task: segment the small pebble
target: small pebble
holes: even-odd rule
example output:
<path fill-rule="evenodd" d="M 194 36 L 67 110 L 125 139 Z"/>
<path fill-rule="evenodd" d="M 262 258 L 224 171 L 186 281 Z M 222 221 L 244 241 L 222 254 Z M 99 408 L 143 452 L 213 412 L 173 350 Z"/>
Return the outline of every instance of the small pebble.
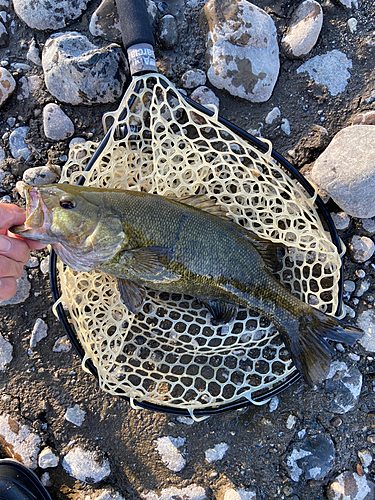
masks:
<path fill-rule="evenodd" d="M 199 69 L 195 70 L 190 69 L 183 74 L 181 78 L 181 84 L 183 88 L 188 89 L 192 89 L 197 87 L 204 86 L 206 82 L 206 76 L 205 72 Z"/>
<path fill-rule="evenodd" d="M 25 126 L 17 128 L 10 134 L 9 139 L 9 145 L 12 156 L 16 159 L 23 158 L 27 161 L 31 158 L 31 152 L 28 146 L 25 142 L 25 138 L 26 138 L 29 127 Z"/>
<path fill-rule="evenodd" d="M 43 449 L 40 453 L 38 457 L 38 465 L 43 469 L 57 467 L 57 466 L 59 462 L 59 457 L 54 454 L 51 448 L 48 447 Z"/>
<path fill-rule="evenodd" d="M 369 238 L 365 236 L 354 235 L 350 241 L 349 246 L 353 260 L 356 262 L 360 263 L 368 261 L 373 255 L 375 250 L 375 245 L 373 241 Z"/>
<path fill-rule="evenodd" d="M 354 18 L 350 18 L 347 22 L 350 32 L 353 33 L 356 31 L 357 27 L 357 20 Z"/>
<path fill-rule="evenodd" d="M 66 335 L 61 338 L 57 340 L 56 341 L 53 347 L 53 352 L 61 353 L 62 352 L 69 352 L 71 349 L 71 343 L 67 335 Z"/>
<path fill-rule="evenodd" d="M 64 140 L 70 137 L 74 134 L 74 126 L 71 120 L 63 111 L 59 106 L 53 103 L 49 103 L 44 107 L 43 112 L 43 122 L 44 132 L 47 138 L 57 141 Z"/>
<path fill-rule="evenodd" d="M 4 67 L 0 67 L 0 108 L 4 102 L 8 99 L 15 89 L 16 87 L 16 83 L 12 75 Z"/>
<path fill-rule="evenodd" d="M 265 118 L 265 123 L 267 124 L 271 124 L 275 121 L 280 118 L 281 114 L 280 110 L 278 107 L 274 107 L 267 115 Z"/>
<path fill-rule="evenodd" d="M 349 215 L 344 212 L 341 212 L 337 213 L 332 213 L 330 214 L 337 230 L 345 230 L 349 227 L 350 223 L 350 219 Z"/>
<path fill-rule="evenodd" d="M 85 411 L 80 409 L 80 408 L 77 404 L 73 407 L 67 409 L 64 418 L 68 421 L 72 423 L 77 426 L 81 426 L 84 421 L 86 412 Z"/>
<path fill-rule="evenodd" d="M 36 347 L 37 343 L 44 338 L 47 337 L 47 329 L 48 329 L 47 325 L 41 318 L 37 318 L 32 331 L 30 342 L 30 347 L 32 348 Z"/>

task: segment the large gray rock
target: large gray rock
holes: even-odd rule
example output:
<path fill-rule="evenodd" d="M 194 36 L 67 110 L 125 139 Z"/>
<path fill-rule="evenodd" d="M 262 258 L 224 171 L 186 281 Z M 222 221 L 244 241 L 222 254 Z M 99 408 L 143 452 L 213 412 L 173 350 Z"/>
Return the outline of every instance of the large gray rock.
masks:
<path fill-rule="evenodd" d="M 352 68 L 352 63 L 343 52 L 335 49 L 323 55 L 318 55 L 308 60 L 297 69 L 297 73 L 307 72 L 310 78 L 319 84 L 325 85 L 332 95 L 336 95 L 344 91 L 351 76 L 348 70 Z"/>
<path fill-rule="evenodd" d="M 17 15 L 31 28 L 39 30 L 55 30 L 63 28 L 71 21 L 79 17 L 86 8 L 89 0 L 29 0 L 13 0 L 14 9 Z"/>
<path fill-rule="evenodd" d="M 312 170 L 312 180 L 317 186 L 331 196 L 336 203 L 348 214 L 355 217 L 368 218 L 375 216 L 374 194 L 375 190 L 375 127 L 370 125 L 355 125 L 341 130 L 334 138 L 326 149 L 317 159 Z"/>
<path fill-rule="evenodd" d="M 119 45 L 111 44 L 103 48 L 99 48 L 93 44 L 84 36 L 77 32 L 67 32 L 52 35 L 46 43 L 43 51 L 42 62 L 46 85 L 50 93 L 60 101 L 76 105 L 83 104 L 92 104 L 114 102 L 121 96 L 126 76 L 127 62 Z"/>
<path fill-rule="evenodd" d="M 298 58 L 308 54 L 316 43 L 322 27 L 323 21 L 323 12 L 319 3 L 314 0 L 306 0 L 301 3 L 293 14 L 291 21 L 286 34 L 282 41 L 284 49 L 289 56 L 294 58 Z"/>
<path fill-rule="evenodd" d="M 210 83 L 218 88 L 225 89 L 233 95 L 246 99 L 252 102 L 264 102 L 270 98 L 279 73 L 279 50 L 277 41 L 276 28 L 272 19 L 266 12 L 245 0 L 209 0 L 206 4 L 204 9 L 209 26 L 207 49 L 207 55 L 210 64 L 207 74 Z"/>

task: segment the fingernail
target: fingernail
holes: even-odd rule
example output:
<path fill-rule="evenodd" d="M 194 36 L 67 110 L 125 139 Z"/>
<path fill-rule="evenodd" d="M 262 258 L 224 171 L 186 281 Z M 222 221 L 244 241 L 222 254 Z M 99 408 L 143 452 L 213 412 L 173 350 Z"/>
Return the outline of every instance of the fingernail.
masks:
<path fill-rule="evenodd" d="M 8 238 L 0 236 L 0 252 L 7 252 L 11 249 L 12 245 L 11 241 Z"/>

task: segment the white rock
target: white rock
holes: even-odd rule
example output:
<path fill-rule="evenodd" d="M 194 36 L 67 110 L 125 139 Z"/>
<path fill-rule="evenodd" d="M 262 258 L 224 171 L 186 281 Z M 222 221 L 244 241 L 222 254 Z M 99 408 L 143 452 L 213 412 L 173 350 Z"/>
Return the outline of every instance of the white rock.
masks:
<path fill-rule="evenodd" d="M 335 478 L 335 479 L 329 486 L 327 490 L 327 496 L 328 500 L 370 500 L 374 498 L 374 483 L 369 480 L 366 476 L 360 476 L 353 472 L 346 471 Z"/>
<path fill-rule="evenodd" d="M 187 71 L 182 75 L 181 80 L 181 84 L 183 88 L 188 89 L 192 89 L 197 87 L 204 86 L 206 82 L 206 76 L 205 72 L 199 69 L 193 70 L 192 69 Z"/>
<path fill-rule="evenodd" d="M 6 369 L 6 365 L 10 363 L 13 358 L 12 356 L 12 352 L 13 348 L 10 342 L 7 340 L 0 334 L 0 371 L 4 371 Z"/>
<path fill-rule="evenodd" d="M 344 212 L 341 212 L 337 213 L 332 213 L 330 214 L 335 226 L 337 230 L 345 230 L 349 227 L 350 223 L 350 217 Z"/>
<path fill-rule="evenodd" d="M 26 170 L 23 175 L 23 180 L 27 185 L 36 186 L 41 186 L 54 183 L 57 179 L 58 175 L 56 171 L 52 171 L 49 166 L 42 166 L 38 167 L 33 167 Z"/>
<path fill-rule="evenodd" d="M 56 341 L 52 349 L 54 353 L 55 352 L 59 352 L 57 353 L 64 352 L 69 352 L 71 349 L 71 343 L 67 335 L 65 335 Z"/>
<path fill-rule="evenodd" d="M 270 401 L 269 406 L 269 411 L 272 412 L 276 410 L 278 408 L 280 400 L 278 396 L 273 396 Z"/>
<path fill-rule="evenodd" d="M 59 462 L 59 457 L 53 453 L 52 449 L 48 447 L 42 450 L 39 455 L 38 460 L 38 465 L 43 469 L 52 468 L 57 466 Z"/>
<path fill-rule="evenodd" d="M 39 30 L 54 30 L 64 28 L 68 22 L 79 17 L 85 9 L 89 0 L 78 0 L 74 1 L 68 0 L 13 0 L 14 9 L 17 15 L 31 28 Z"/>
<path fill-rule="evenodd" d="M 15 90 L 16 84 L 16 83 L 13 77 L 9 72 L 8 70 L 3 67 L 0 67 L 0 107 L 4 103 L 13 92 Z"/>
<path fill-rule="evenodd" d="M 48 39 L 44 47 L 42 57 L 42 65 L 44 73 L 46 86 L 50 93 L 60 101 L 75 105 L 84 104 L 94 104 L 114 102 L 121 96 L 128 66 L 120 46 L 113 44 L 100 48 L 93 44 L 84 36 L 77 32 L 55 33 Z"/>
<path fill-rule="evenodd" d="M 306 0 L 299 4 L 293 15 L 285 37 L 282 40 L 282 45 L 289 56 L 297 58 L 301 57 L 309 53 L 316 43 L 322 27 L 323 21 L 323 12 L 319 3 L 314 0 Z"/>
<path fill-rule="evenodd" d="M 94 12 L 90 20 L 89 29 L 92 35 L 96 37 L 98 36 L 106 40 L 117 42 L 121 42 L 121 28 L 116 6 L 114 0 L 102 0 L 100 4 Z"/>
<path fill-rule="evenodd" d="M 42 64 L 41 58 L 39 54 L 39 51 L 36 45 L 35 39 L 32 39 L 29 49 L 26 55 L 27 60 L 28 60 L 38 66 L 41 66 Z"/>
<path fill-rule="evenodd" d="M 67 409 L 64 418 L 68 421 L 72 423 L 77 426 L 81 426 L 85 418 L 86 411 L 80 409 L 80 408 L 77 404 L 73 407 Z"/>
<path fill-rule="evenodd" d="M 290 416 L 289 414 L 286 424 L 287 429 L 291 430 L 295 425 L 297 420 L 296 416 L 295 416 L 291 414 Z"/>
<path fill-rule="evenodd" d="M 0 146 L 0 165 L 2 164 L 6 157 L 5 151 L 4 151 L 3 147 Z M 2 173 L 4 173 L 3 170 Z"/>
<path fill-rule="evenodd" d="M 237 490 L 233 488 L 230 488 L 226 489 L 223 496 L 223 500 L 256 500 L 256 494 L 253 490 L 249 490 L 241 488 L 237 489 Z"/>
<path fill-rule="evenodd" d="M 285 134 L 289 136 L 291 133 L 291 129 L 289 120 L 285 118 L 283 118 L 282 121 L 280 128 Z"/>
<path fill-rule="evenodd" d="M 20 127 L 16 129 L 10 134 L 9 139 L 9 145 L 13 158 L 18 159 L 22 157 L 27 161 L 30 159 L 31 154 L 30 150 L 25 142 L 25 138 L 26 138 L 29 127 L 25 126 L 24 127 Z"/>
<path fill-rule="evenodd" d="M 35 323 L 32 332 L 30 342 L 30 348 L 34 348 L 39 341 L 46 337 L 47 337 L 47 330 L 48 328 L 46 323 L 40 318 L 38 318 Z"/>
<path fill-rule="evenodd" d="M 27 277 L 27 273 L 24 269 L 23 275 L 17 281 L 17 291 L 15 295 L 11 298 L 7 300 L 0 302 L 0 306 L 14 305 L 22 303 L 28 298 L 30 293 L 31 285 Z"/>
<path fill-rule="evenodd" d="M 329 92 L 334 96 L 344 91 L 351 76 L 348 70 L 352 68 L 352 63 L 343 52 L 341 52 L 335 49 L 325 54 L 315 56 L 304 63 L 297 69 L 297 73 L 307 72 L 310 78 L 319 84 L 326 85 Z"/>
<path fill-rule="evenodd" d="M 89 451 L 77 446 L 64 457 L 62 464 L 66 472 L 71 476 L 83 482 L 90 484 L 94 484 L 108 477 L 111 472 L 110 466 L 107 459 L 102 460 L 99 464 L 97 453 Z"/>
<path fill-rule="evenodd" d="M 375 216 L 374 194 L 375 190 L 375 172 L 373 159 L 375 155 L 375 127 L 371 125 L 354 125 L 343 129 L 336 135 L 326 149 L 315 162 L 311 173 L 313 182 L 324 191 L 348 214 L 355 217 L 368 218 Z"/>
<path fill-rule="evenodd" d="M 353 8 L 358 8 L 358 0 L 339 0 L 344 7 L 350 8 L 355 7 Z"/>
<path fill-rule="evenodd" d="M 359 314 L 357 322 L 357 326 L 364 331 L 364 335 L 360 338 L 359 342 L 367 351 L 371 352 L 375 352 L 375 309 L 367 309 Z"/>
<path fill-rule="evenodd" d="M 200 486 L 198 486 L 195 484 L 190 485 L 190 486 L 180 489 L 176 487 L 172 487 L 165 489 L 161 490 L 160 495 L 153 491 L 147 492 L 149 493 L 142 494 L 142 499 L 147 500 L 174 500 L 178 499 L 191 500 L 203 500 L 206 498 L 206 494 L 205 490 Z"/>
<path fill-rule="evenodd" d="M 252 102 L 263 102 L 269 99 L 276 83 L 280 67 L 279 58 L 279 50 L 275 25 L 271 17 L 264 11 L 246 0 L 235 0 L 223 3 L 218 0 L 209 0 L 204 7 L 210 30 L 208 36 L 207 51 L 210 64 L 207 74 L 210 83 L 220 89 L 224 88 L 231 94 L 248 100 Z"/>
<path fill-rule="evenodd" d="M 362 465 L 365 467 L 369 467 L 373 460 L 373 458 L 371 454 L 368 450 L 361 450 L 357 452 L 357 454 L 360 460 Z"/>
<path fill-rule="evenodd" d="M 26 76 L 19 78 L 18 85 L 18 90 L 17 99 L 23 101 L 23 100 L 28 98 L 30 94 L 30 91 L 28 79 Z"/>
<path fill-rule="evenodd" d="M 47 138 L 57 141 L 64 140 L 70 137 L 74 134 L 74 126 L 71 120 L 63 111 L 59 106 L 53 103 L 49 103 L 44 107 L 43 112 L 43 122 L 44 132 Z"/>
<path fill-rule="evenodd" d="M 372 234 L 375 234 L 375 217 L 371 218 L 368 218 L 362 219 L 362 226 L 364 230 Z"/>
<path fill-rule="evenodd" d="M 205 457 L 207 461 L 207 462 L 211 463 L 214 461 L 220 460 L 223 458 L 225 454 L 228 449 L 228 445 L 227 444 L 222 442 L 214 446 L 214 448 L 206 450 L 205 453 Z"/>
<path fill-rule="evenodd" d="M 212 90 L 205 86 L 202 86 L 197 88 L 191 93 L 190 98 L 196 102 L 202 105 L 202 106 L 213 105 L 218 109 L 219 109 L 219 103 L 220 105 L 219 99 Z"/>
<path fill-rule="evenodd" d="M 97 490 L 93 492 L 90 496 L 85 496 L 83 500 L 127 500 L 119 493 L 113 490 L 105 489 L 101 489 L 103 490 Z"/>
<path fill-rule="evenodd" d="M 181 471 L 186 465 L 186 461 L 183 456 L 178 450 L 179 447 L 183 446 L 185 442 L 185 438 L 179 438 L 181 437 L 174 438 L 170 436 L 162 437 L 156 440 L 157 446 L 157 450 L 161 457 L 161 459 L 168 469 L 172 471 L 177 472 Z"/>
<path fill-rule="evenodd" d="M 267 124 L 271 124 L 279 118 L 280 118 L 281 114 L 280 110 L 278 107 L 274 107 L 266 116 L 265 119 L 265 123 Z"/>
<path fill-rule="evenodd" d="M 50 257 L 48 256 L 42 260 L 40 264 L 40 269 L 41 271 L 44 275 L 48 273 L 49 271 L 49 267 Z"/>
<path fill-rule="evenodd" d="M 349 246 L 352 255 L 353 261 L 361 263 L 368 261 L 373 255 L 375 251 L 375 245 L 373 241 L 369 238 L 365 236 L 354 235 L 350 241 Z"/>
<path fill-rule="evenodd" d="M 4 414 L 0 416 L 0 438 L 2 449 L 6 455 L 12 458 L 15 458 L 31 469 L 35 469 L 37 466 L 37 458 L 39 451 L 39 445 L 41 441 L 38 435 L 31 432 L 28 426 L 22 424 L 9 415 Z"/>
<path fill-rule="evenodd" d="M 357 19 L 353 18 L 350 18 L 347 22 L 350 32 L 353 33 L 356 31 L 357 27 Z"/>
<path fill-rule="evenodd" d="M 193 425 L 195 422 L 192 418 L 183 416 L 178 416 L 177 419 L 177 421 L 186 425 Z"/>

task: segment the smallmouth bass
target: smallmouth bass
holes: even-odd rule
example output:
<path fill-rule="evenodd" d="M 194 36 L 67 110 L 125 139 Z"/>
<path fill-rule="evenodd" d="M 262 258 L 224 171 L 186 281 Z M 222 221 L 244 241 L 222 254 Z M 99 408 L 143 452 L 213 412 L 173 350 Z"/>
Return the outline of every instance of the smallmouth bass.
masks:
<path fill-rule="evenodd" d="M 352 345 L 362 336 L 362 331 L 314 308 L 293 295 L 272 274 L 271 268 L 278 260 L 281 246 L 261 238 L 221 215 L 217 206 L 210 200 L 194 196 L 177 200 L 142 192 L 105 189 L 60 184 L 26 188 L 27 218 L 24 225 L 11 228 L 13 233 L 51 245 L 61 260 L 74 270 L 83 271 L 98 269 L 118 279 L 119 292 L 124 303 L 132 313 L 137 313 L 144 303 L 147 287 L 155 290 L 192 295 L 206 305 L 212 315 L 213 324 L 227 323 L 236 317 L 238 306 L 243 306 L 263 314 L 277 326 L 298 370 L 310 386 L 318 385 L 328 376 L 333 349 L 326 339 Z"/>

